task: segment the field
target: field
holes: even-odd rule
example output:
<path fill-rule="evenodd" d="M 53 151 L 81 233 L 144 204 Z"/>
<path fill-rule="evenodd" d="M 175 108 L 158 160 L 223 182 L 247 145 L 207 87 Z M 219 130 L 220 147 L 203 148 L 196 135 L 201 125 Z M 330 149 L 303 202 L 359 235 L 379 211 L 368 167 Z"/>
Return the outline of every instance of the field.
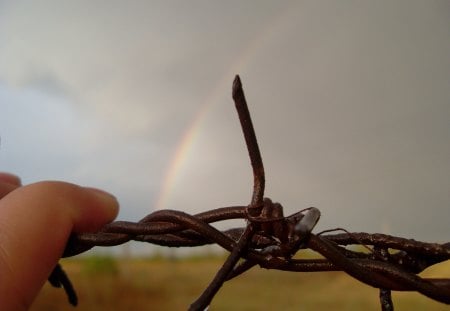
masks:
<path fill-rule="evenodd" d="M 120 260 L 107 257 L 93 257 L 89 258 L 63 260 L 63 267 L 69 275 L 79 295 L 79 306 L 75 309 L 67 303 L 65 295 L 61 289 L 54 289 L 47 283 L 31 309 L 32 311 L 97 310 L 186 310 L 189 305 L 205 288 L 223 262 L 224 258 L 156 259 L 138 259 Z M 225 284 L 213 301 L 209 310 L 380 310 L 377 290 L 360 283 L 340 272 L 316 273 L 292 273 L 255 268 L 245 274 Z M 433 301 L 416 293 L 397 293 L 393 294 L 396 310 L 450 310 L 448 306 Z M 429 277 L 450 277 L 450 262 L 446 262 L 423 274 Z"/>

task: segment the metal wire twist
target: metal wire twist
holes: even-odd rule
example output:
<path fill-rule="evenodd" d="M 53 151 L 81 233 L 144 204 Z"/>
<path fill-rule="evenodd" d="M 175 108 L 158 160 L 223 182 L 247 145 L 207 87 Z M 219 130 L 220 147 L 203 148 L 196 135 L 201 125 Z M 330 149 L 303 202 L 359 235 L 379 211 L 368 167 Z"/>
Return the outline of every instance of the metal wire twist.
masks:
<path fill-rule="evenodd" d="M 178 210 L 159 210 L 148 215 L 139 222 L 116 221 L 105 226 L 98 232 L 72 235 L 68 242 L 63 257 L 73 256 L 84 252 L 95 246 L 113 246 L 122 244 L 132 240 L 170 247 L 190 247 L 217 244 L 231 253 L 210 284 L 196 301 L 191 304 L 189 310 L 203 310 L 208 307 L 213 298 L 225 281 L 230 280 L 257 265 L 264 268 L 298 272 L 343 271 L 363 283 L 380 289 L 380 304 L 382 310 L 394 310 L 390 291 L 416 291 L 432 299 L 450 305 L 450 278 L 423 278 L 417 275 L 427 267 L 450 259 L 450 244 L 427 243 L 378 233 L 350 233 L 343 229 L 328 230 L 317 234 L 311 232 L 321 215 L 317 208 L 307 208 L 287 217 L 284 217 L 282 205 L 264 197 L 264 171 L 262 160 L 239 76 L 236 76 L 233 85 L 233 96 L 243 131 L 253 170 L 254 180 L 253 195 L 249 205 L 224 207 L 193 215 Z M 77 297 L 68 277 L 58 264 L 49 279 L 52 285 L 65 288 L 70 304 L 77 305 Z M 210 224 L 231 219 L 244 219 L 248 221 L 245 227 L 220 231 Z M 310 249 L 322 255 L 324 259 L 301 259 L 293 256 L 301 249 Z M 369 252 L 355 251 L 344 248 L 349 245 L 360 245 L 369 248 Z M 335 230 L 341 230 L 345 233 L 324 234 Z M 239 259 L 244 259 L 238 264 Z"/>

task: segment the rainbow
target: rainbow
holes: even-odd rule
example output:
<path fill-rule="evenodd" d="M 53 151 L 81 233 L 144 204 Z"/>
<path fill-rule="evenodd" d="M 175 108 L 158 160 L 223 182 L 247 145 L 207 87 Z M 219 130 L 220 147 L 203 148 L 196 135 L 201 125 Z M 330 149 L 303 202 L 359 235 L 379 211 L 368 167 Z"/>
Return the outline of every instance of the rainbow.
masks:
<path fill-rule="evenodd" d="M 168 169 L 163 180 L 162 190 L 156 202 L 155 207 L 156 210 L 165 208 L 169 199 L 170 195 L 175 184 L 178 173 L 183 166 L 196 137 L 201 127 L 202 122 L 210 107 L 209 105 L 203 104 L 201 108 L 185 131 L 176 148 Z"/>
<path fill-rule="evenodd" d="M 285 26 L 290 19 L 286 15 L 293 11 L 291 7 L 289 7 L 280 13 L 265 27 L 260 31 L 259 35 L 249 42 L 242 52 L 238 59 L 218 82 L 213 90 L 205 99 L 203 103 L 191 122 L 187 127 L 178 143 L 163 180 L 160 194 L 156 200 L 154 206 L 154 210 L 165 209 L 172 194 L 174 186 L 180 171 L 183 167 L 198 134 L 208 113 L 214 105 L 223 94 L 230 94 L 231 101 L 231 84 L 236 73 L 243 72 L 251 57 L 279 32 L 279 28 Z"/>

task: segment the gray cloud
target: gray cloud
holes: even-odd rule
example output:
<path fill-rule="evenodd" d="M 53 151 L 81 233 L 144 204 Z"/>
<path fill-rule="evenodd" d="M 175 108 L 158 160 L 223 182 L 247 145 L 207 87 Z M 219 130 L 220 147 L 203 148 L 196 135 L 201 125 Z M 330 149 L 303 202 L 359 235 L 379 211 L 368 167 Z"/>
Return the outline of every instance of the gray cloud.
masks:
<path fill-rule="evenodd" d="M 235 73 L 241 74 L 263 154 L 267 173 L 267 195 L 282 203 L 289 213 L 311 205 L 320 208 L 323 213 L 319 228 L 344 227 L 350 230 L 381 231 L 430 240 L 446 240 L 449 213 L 450 159 L 449 131 L 450 32 L 447 2 L 396 1 L 358 2 L 310 1 L 258 2 L 258 11 L 254 3 L 197 1 L 193 3 L 139 2 L 123 4 L 119 2 L 73 2 L 69 4 L 49 1 L 45 4 L 12 2 L 4 8 L 0 24 L 0 79 L 2 148 L 0 154 L 1 169 L 18 171 L 29 181 L 54 178 L 101 186 L 117 194 L 122 203 L 121 219 L 138 219 L 151 210 L 160 195 L 164 178 L 181 137 L 202 109 L 207 110 L 171 188 L 166 207 L 195 212 L 229 204 L 248 204 L 251 192 L 251 170 L 231 97 L 231 82 Z M 40 150 L 31 156 L 30 150 Z"/>

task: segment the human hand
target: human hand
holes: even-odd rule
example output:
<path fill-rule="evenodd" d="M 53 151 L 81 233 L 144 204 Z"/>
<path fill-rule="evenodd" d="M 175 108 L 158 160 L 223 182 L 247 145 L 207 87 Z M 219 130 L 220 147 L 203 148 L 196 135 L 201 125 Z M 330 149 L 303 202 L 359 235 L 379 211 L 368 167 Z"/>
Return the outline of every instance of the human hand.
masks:
<path fill-rule="evenodd" d="M 6 173 L 0 173 L 0 310 L 27 310 L 59 260 L 64 250 L 67 240 L 72 232 L 90 232 L 98 230 L 105 224 L 112 221 L 118 214 L 118 202 L 113 196 L 100 190 L 81 187 L 70 183 L 49 181 L 40 182 L 25 186 L 21 186 L 20 178 Z"/>

